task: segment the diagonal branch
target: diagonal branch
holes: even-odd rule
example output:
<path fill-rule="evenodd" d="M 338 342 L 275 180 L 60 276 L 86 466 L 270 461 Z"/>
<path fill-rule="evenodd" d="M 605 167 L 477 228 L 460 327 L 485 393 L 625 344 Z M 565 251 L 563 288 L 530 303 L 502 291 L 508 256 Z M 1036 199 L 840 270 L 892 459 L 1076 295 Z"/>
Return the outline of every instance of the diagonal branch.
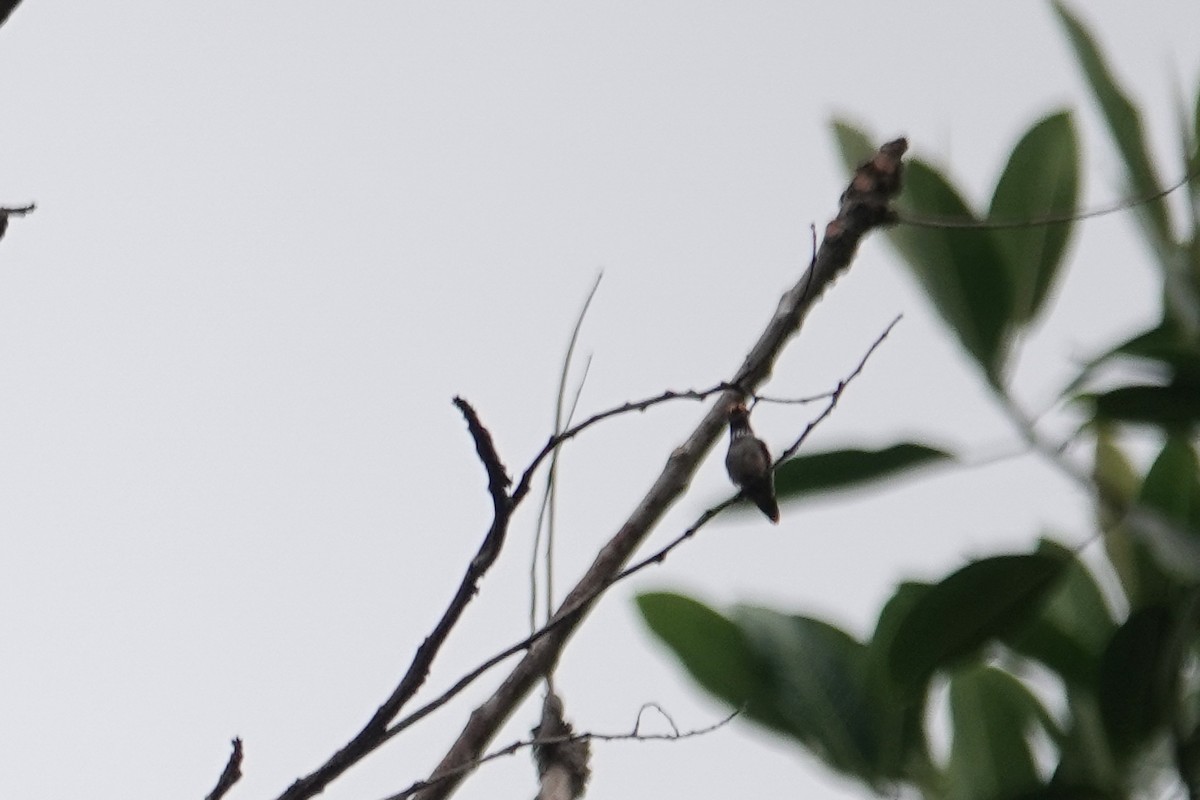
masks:
<path fill-rule="evenodd" d="M 906 140 L 900 139 L 884 144 L 872 159 L 858 169 L 842 198 L 838 216 L 826 226 L 824 239 L 810 266 L 796 285 L 784 294 L 773 317 L 731 382 L 742 390 L 727 389 L 684 443 L 673 451 L 662 472 L 628 519 L 597 555 L 595 561 L 565 599 L 554 618 L 571 617 L 533 644 L 492 696 L 473 712 L 462 732 L 431 775 L 431 780 L 448 775 L 453 775 L 417 793 L 420 800 L 435 800 L 448 797 L 462 780 L 464 766 L 476 763 L 499 729 L 543 675 L 553 667 L 573 632 L 605 589 L 675 500 L 683 494 L 697 469 L 724 429 L 726 409 L 765 381 L 784 345 L 799 329 L 805 317 L 822 294 L 849 265 L 862 238 L 875 227 L 891 223 L 896 219 L 889 202 L 899 193 L 903 154 L 907 148 Z"/>
<path fill-rule="evenodd" d="M 280 796 L 278 800 L 302 800 L 320 794 L 327 785 L 364 757 L 388 740 L 387 726 L 425 681 L 434 658 L 477 590 L 479 581 L 494 562 L 503 543 L 511 516 L 512 504 L 507 489 L 511 481 L 488 432 L 469 403 L 457 396 L 453 402 L 465 418 L 480 458 L 488 474 L 488 487 L 494 506 L 493 522 L 477 553 L 470 563 L 456 594 L 432 632 L 420 645 L 407 671 L 393 692 L 356 736 L 314 772 L 296 781 Z"/>

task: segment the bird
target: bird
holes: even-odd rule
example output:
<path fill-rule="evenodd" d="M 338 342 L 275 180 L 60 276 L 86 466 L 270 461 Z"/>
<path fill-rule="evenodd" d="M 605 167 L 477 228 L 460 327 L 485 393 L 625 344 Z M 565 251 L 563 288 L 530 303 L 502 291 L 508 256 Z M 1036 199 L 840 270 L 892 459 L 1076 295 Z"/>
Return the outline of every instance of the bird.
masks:
<path fill-rule="evenodd" d="M 765 443 L 755 437 L 749 423 L 749 410 L 741 403 L 735 403 L 728 411 L 730 441 L 725 463 L 731 481 L 741 489 L 743 495 L 755 503 L 762 512 L 775 524 L 779 523 L 780 513 L 775 494 L 771 455 Z"/>

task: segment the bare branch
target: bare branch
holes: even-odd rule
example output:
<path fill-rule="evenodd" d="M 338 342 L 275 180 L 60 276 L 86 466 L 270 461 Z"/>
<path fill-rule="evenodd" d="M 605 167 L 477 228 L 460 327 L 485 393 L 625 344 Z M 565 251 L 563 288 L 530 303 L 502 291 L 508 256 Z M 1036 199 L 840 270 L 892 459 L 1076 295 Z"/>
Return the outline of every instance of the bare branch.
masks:
<path fill-rule="evenodd" d="M 206 796 L 206 800 L 221 800 L 233 785 L 242 777 L 241 766 L 243 758 L 243 744 L 241 738 L 233 738 L 232 743 L 232 751 L 214 789 Z"/>
<path fill-rule="evenodd" d="M 783 295 L 775 314 L 731 382 L 742 390 L 729 389 L 704 416 L 695 431 L 672 453 L 663 470 L 626 522 L 600 551 L 592 565 L 567 596 L 554 617 L 562 623 L 534 643 L 493 695 L 473 712 L 460 735 L 431 776 L 447 779 L 417 793 L 424 800 L 447 797 L 478 760 L 501 726 L 542 676 L 551 670 L 580 621 L 674 501 L 682 495 L 702 461 L 723 432 L 727 407 L 753 391 L 769 377 L 774 363 L 787 341 L 796 333 L 815 302 L 850 263 L 862 238 L 872 229 L 895 221 L 890 202 L 899 191 L 903 156 L 908 144 L 901 139 L 885 144 L 870 161 L 860 167 L 842 198 L 838 216 L 825 227 L 824 239 L 815 258 L 797 284 Z M 526 482 L 524 476 L 513 494 L 514 503 Z"/>
<path fill-rule="evenodd" d="M 652 397 L 637 401 L 631 401 L 597 413 L 557 434 L 552 435 L 522 474 L 512 494 L 514 505 L 521 502 L 530 489 L 532 477 L 543 461 L 555 451 L 558 446 L 596 424 L 609 418 L 634 411 L 643 411 L 652 406 L 675 399 L 704 400 L 717 393 L 738 388 L 730 384 L 723 382 L 704 390 L 667 390 Z"/>
<path fill-rule="evenodd" d="M 357 735 L 314 772 L 296 781 L 280 796 L 278 800 L 300 800 L 320 794 L 328 784 L 388 739 L 387 726 L 426 680 L 433 660 L 466 607 L 477 591 L 479 581 L 494 562 L 503 543 L 511 516 L 512 504 L 507 491 L 511 481 L 496 451 L 490 435 L 468 402 L 456 396 L 454 403 L 464 417 L 488 476 L 488 489 L 494 504 L 493 522 L 477 553 L 470 563 L 457 592 L 432 632 L 421 644 L 400 683 Z"/>
<path fill-rule="evenodd" d="M 473 408 L 462 397 L 454 397 L 453 402 L 463 415 L 476 445 L 476 450 L 488 473 L 488 491 L 493 500 L 494 512 L 493 524 L 470 567 L 483 572 L 493 563 L 502 545 L 511 512 L 511 501 L 507 493 L 511 480 L 497 453 L 489 432 L 482 424 Z"/>
<path fill-rule="evenodd" d="M 753 395 L 754 402 L 751 407 L 760 403 L 784 405 L 804 405 L 831 398 L 836 390 L 834 390 L 814 395 L 797 398 L 783 398 L 757 394 Z"/>

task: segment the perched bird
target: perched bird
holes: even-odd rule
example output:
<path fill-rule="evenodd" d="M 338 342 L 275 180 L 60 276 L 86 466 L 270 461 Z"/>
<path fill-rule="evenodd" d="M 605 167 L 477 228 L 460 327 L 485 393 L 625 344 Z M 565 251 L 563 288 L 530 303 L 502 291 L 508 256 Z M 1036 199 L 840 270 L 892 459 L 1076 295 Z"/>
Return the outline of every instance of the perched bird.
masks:
<path fill-rule="evenodd" d="M 745 405 L 738 403 L 732 406 L 728 413 L 730 433 L 730 442 L 725 462 L 728 473 L 733 483 L 739 487 L 747 498 L 754 502 L 773 523 L 778 523 L 780 515 L 775 493 L 772 460 L 767 446 L 755 436 L 749 425 L 749 412 Z"/>

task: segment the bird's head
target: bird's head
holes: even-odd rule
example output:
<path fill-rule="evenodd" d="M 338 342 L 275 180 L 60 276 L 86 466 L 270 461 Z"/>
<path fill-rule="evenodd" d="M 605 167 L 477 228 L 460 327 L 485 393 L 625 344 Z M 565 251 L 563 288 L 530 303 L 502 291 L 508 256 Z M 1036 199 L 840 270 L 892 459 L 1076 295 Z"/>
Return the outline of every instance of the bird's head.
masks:
<path fill-rule="evenodd" d="M 729 423 L 732 428 L 739 428 L 748 426 L 749 422 L 749 410 L 742 402 L 736 402 L 730 406 L 727 415 Z"/>

